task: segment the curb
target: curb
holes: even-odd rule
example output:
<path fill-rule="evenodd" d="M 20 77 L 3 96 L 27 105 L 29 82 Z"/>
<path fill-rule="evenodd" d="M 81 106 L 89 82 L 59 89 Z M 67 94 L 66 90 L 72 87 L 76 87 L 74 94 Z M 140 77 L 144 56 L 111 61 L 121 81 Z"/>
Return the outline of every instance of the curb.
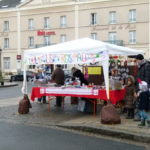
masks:
<path fill-rule="evenodd" d="M 5 85 L 1 86 L 0 87 L 1 88 L 9 87 L 18 86 L 17 82 L 16 84 Z"/>
<path fill-rule="evenodd" d="M 68 129 L 72 129 L 85 132 L 97 134 L 109 136 L 119 138 L 130 140 L 132 140 L 138 142 L 150 143 L 150 136 L 134 133 L 130 133 L 126 131 L 124 131 L 112 129 L 107 128 L 103 127 L 97 127 L 99 128 L 95 127 L 88 126 L 72 125 L 57 125 L 55 126 Z"/>

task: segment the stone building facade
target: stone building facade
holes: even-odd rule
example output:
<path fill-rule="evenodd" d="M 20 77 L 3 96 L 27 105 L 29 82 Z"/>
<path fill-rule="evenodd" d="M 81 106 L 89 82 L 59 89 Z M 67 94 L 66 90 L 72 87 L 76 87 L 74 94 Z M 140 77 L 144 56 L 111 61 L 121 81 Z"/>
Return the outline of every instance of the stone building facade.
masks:
<path fill-rule="evenodd" d="M 150 44 L 149 37 L 149 0 L 81 0 L 15 0 L 6 0 L 6 4 L 0 2 L 0 37 L 1 59 L 1 68 L 3 72 L 16 72 L 22 69 L 23 52 L 28 49 L 55 44 L 80 38 L 86 37 L 90 37 L 94 39 L 108 42 L 119 45 L 133 48 L 137 49 L 144 50 L 146 57 L 150 57 L 150 53 L 149 48 Z M 9 4 L 13 3 L 13 5 Z"/>

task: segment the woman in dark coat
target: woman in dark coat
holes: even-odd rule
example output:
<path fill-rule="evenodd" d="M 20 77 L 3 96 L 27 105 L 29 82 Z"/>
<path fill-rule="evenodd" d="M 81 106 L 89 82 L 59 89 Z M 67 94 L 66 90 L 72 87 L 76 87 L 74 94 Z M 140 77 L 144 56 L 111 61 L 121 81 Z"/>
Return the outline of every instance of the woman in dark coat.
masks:
<path fill-rule="evenodd" d="M 88 85 L 89 84 L 88 81 L 84 78 L 84 74 L 81 72 L 82 71 L 74 67 L 72 69 L 73 76 L 75 79 L 75 77 L 79 78 L 79 79 L 81 83 L 81 86 L 83 84 Z"/>
<path fill-rule="evenodd" d="M 134 118 L 134 109 L 135 105 L 134 107 L 135 93 L 135 87 L 134 82 L 135 84 L 134 77 L 133 76 L 129 76 L 127 79 L 127 86 L 125 88 L 126 92 L 125 97 L 125 107 L 127 110 L 127 119 L 131 119 Z"/>

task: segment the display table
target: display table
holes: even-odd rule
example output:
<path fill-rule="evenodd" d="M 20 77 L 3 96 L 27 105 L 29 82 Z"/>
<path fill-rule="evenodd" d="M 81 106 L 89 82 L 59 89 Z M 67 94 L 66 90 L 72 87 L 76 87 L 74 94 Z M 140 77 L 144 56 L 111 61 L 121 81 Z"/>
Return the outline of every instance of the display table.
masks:
<path fill-rule="evenodd" d="M 106 100 L 107 102 L 108 98 L 107 100 L 106 90 L 102 90 L 87 88 L 84 89 L 80 88 L 69 88 L 53 87 L 33 87 L 32 90 L 31 96 L 31 100 L 34 101 L 36 97 L 37 98 L 40 98 L 42 96 L 63 96 L 80 97 L 96 99 Z M 123 89 L 121 90 L 110 90 L 110 102 L 111 100 L 112 104 L 116 104 L 119 101 L 123 99 L 125 94 L 125 90 Z"/>
<path fill-rule="evenodd" d="M 89 88 L 83 88 L 85 89 L 79 88 L 70 88 L 52 87 L 34 87 L 32 88 L 31 97 L 32 102 L 33 100 L 34 102 L 35 98 L 39 98 L 43 96 L 61 96 L 65 97 L 66 96 L 77 97 L 81 97 L 93 99 L 91 102 L 94 104 L 94 109 L 93 113 L 95 116 L 96 111 L 97 99 L 102 100 L 108 100 L 106 94 L 106 90 L 101 90 Z M 123 89 L 121 90 L 110 90 L 110 102 L 111 100 L 112 104 L 116 104 L 119 101 L 123 100 L 125 94 L 125 90 Z M 50 98 L 49 101 L 49 111 L 50 109 L 50 101 L 54 99 L 52 98 Z"/>
<path fill-rule="evenodd" d="M 99 90 L 95 89 L 85 88 L 84 89 L 80 88 L 69 88 L 53 87 L 34 87 L 33 86 L 31 95 L 31 99 L 33 102 L 35 98 L 40 98 L 42 96 L 65 96 L 78 97 L 82 97 L 89 98 L 98 99 L 99 97 Z"/>

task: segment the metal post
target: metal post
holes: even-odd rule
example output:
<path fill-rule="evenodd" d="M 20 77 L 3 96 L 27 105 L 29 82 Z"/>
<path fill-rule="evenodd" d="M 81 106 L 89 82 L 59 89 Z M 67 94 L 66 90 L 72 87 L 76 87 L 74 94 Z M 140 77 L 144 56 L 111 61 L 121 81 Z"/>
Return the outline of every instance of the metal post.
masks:
<path fill-rule="evenodd" d="M 1 58 L 2 54 L 1 56 L 2 49 L 0 47 L 0 71 L 2 71 L 1 62 L 2 60 Z"/>

